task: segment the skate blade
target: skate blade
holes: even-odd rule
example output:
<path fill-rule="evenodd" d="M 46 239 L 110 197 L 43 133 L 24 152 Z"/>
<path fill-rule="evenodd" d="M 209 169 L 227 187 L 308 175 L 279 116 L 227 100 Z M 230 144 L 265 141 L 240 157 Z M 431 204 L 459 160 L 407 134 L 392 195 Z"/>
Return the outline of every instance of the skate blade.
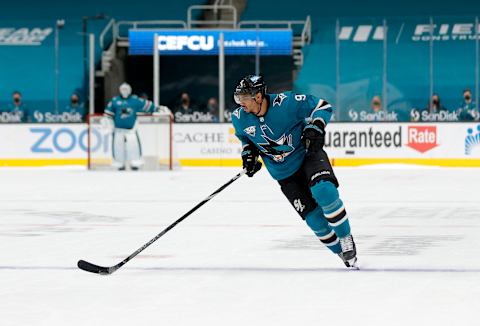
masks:
<path fill-rule="evenodd" d="M 356 257 L 350 261 L 347 262 L 348 264 L 347 268 L 351 270 L 360 270 L 360 268 L 358 264 L 358 260 Z"/>

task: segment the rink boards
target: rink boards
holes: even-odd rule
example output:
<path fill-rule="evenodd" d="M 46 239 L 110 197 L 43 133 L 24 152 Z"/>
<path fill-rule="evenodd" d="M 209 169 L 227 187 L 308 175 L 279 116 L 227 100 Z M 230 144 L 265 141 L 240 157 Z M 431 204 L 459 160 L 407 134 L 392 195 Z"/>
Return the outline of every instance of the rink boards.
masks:
<path fill-rule="evenodd" d="M 480 123 L 380 123 L 333 123 L 328 126 L 327 131 L 325 148 L 335 166 L 353 166 L 369 164 L 402 163 L 447 166 L 480 166 Z M 88 136 L 86 124 L 2 124 L 0 128 L 0 166 L 87 165 Z M 237 166 L 241 164 L 240 159 L 241 146 L 234 134 L 234 130 L 231 124 L 177 124 L 173 128 L 173 144 L 175 159 L 183 166 Z M 111 139 L 100 136 L 92 141 L 92 146 L 97 151 L 111 151 Z M 141 140 L 147 147 L 150 140 L 144 136 Z"/>

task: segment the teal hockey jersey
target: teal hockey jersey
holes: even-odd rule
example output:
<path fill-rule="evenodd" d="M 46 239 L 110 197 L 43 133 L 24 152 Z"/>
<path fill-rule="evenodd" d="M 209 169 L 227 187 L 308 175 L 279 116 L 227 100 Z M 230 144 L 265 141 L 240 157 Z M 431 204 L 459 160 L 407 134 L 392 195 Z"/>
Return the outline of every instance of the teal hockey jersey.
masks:
<path fill-rule="evenodd" d="M 285 179 L 295 173 L 302 165 L 306 152 L 305 148 L 301 142 L 301 135 L 306 124 L 320 119 L 326 126 L 331 118 L 333 110 L 331 105 L 326 101 L 311 95 L 297 94 L 289 91 L 284 93 L 274 94 L 267 94 L 268 108 L 266 114 L 262 117 L 258 117 L 252 113 L 245 112 L 241 106 L 232 113 L 232 122 L 235 129 L 235 133 L 244 146 L 249 143 L 254 144 L 258 149 L 267 169 L 273 178 L 277 180 Z"/>
<path fill-rule="evenodd" d="M 137 117 L 137 114 L 153 113 L 155 110 L 155 105 L 150 101 L 142 99 L 135 95 L 132 95 L 125 99 L 120 96 L 114 97 L 108 104 L 105 110 L 105 114 L 113 119 L 115 128 L 128 129 L 132 129 L 135 125 Z"/>

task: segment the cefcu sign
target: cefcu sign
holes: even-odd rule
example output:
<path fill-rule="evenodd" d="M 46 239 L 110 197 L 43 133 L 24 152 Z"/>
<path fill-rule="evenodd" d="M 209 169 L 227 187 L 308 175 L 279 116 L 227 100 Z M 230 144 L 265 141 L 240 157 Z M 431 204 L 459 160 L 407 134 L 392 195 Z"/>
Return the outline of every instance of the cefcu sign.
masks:
<path fill-rule="evenodd" d="M 264 30 L 245 30 L 240 30 L 129 30 L 129 55 L 153 55 L 153 43 L 154 35 L 158 34 L 159 39 L 157 48 L 161 55 L 218 55 L 219 51 L 218 43 L 221 32 L 224 36 L 224 47 L 226 55 L 254 55 L 258 52 L 261 55 L 292 55 L 292 30 L 288 29 Z"/>

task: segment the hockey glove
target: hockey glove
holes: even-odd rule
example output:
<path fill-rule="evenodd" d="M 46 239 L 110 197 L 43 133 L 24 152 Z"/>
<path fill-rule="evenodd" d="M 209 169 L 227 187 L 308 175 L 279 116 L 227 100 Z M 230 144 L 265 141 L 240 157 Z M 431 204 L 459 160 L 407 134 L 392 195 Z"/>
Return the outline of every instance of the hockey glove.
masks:
<path fill-rule="evenodd" d="M 301 139 L 302 143 L 306 149 L 310 152 L 316 152 L 320 151 L 323 147 L 325 142 L 325 135 L 324 124 L 320 121 L 316 120 L 313 124 L 307 124 L 302 133 Z"/>
<path fill-rule="evenodd" d="M 259 153 L 257 148 L 252 144 L 248 144 L 246 145 L 245 145 L 241 154 L 242 159 L 243 163 L 243 167 L 246 171 L 247 177 L 251 177 L 262 168 L 262 163 L 258 161 Z"/>

